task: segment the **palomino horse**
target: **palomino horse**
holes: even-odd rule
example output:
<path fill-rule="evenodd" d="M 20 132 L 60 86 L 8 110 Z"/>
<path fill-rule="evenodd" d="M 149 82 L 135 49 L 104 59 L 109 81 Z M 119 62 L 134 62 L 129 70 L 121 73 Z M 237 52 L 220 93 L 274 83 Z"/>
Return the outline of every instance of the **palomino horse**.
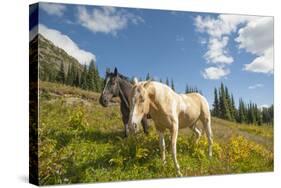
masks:
<path fill-rule="evenodd" d="M 122 116 L 122 120 L 124 124 L 125 133 L 125 137 L 127 137 L 128 133 L 128 125 L 130 109 L 129 108 L 129 97 L 132 89 L 132 85 L 129 81 L 128 78 L 119 73 L 118 72 L 117 68 L 115 68 L 114 72 L 112 72 L 106 71 L 105 83 L 103 84 L 105 85 L 100 97 L 99 101 L 102 106 L 107 107 L 109 104 L 110 100 L 114 97 L 120 96 L 119 97 L 121 101 L 120 106 L 120 108 Z M 147 135 L 148 131 L 148 123 L 147 118 L 148 117 L 144 116 L 141 122 L 143 126 L 144 131 Z"/>
<path fill-rule="evenodd" d="M 177 94 L 169 87 L 158 82 L 152 81 L 148 81 L 138 82 L 135 78 L 133 89 L 131 96 L 130 107 L 129 132 L 135 133 L 137 125 L 146 114 L 150 114 L 150 115 L 154 122 L 160 138 L 160 149 L 163 162 L 165 163 L 165 149 L 164 132 L 166 128 L 171 132 L 172 145 L 172 154 L 174 163 L 178 176 L 182 176 L 176 155 L 176 146 L 179 129 L 187 127 L 193 128 L 197 136 L 197 141 L 202 133 L 196 128 L 196 124 L 199 120 L 203 123 L 204 129 L 208 138 L 209 150 L 209 156 L 212 157 L 212 139 L 211 120 L 209 108 L 207 100 L 201 95 L 197 93 L 183 94 Z"/>

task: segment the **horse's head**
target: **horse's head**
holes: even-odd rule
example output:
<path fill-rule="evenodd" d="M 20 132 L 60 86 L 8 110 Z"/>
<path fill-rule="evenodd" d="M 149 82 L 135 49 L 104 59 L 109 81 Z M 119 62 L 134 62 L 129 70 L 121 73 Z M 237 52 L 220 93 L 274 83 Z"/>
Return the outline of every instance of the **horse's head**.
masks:
<path fill-rule="evenodd" d="M 144 115 L 148 114 L 149 110 L 149 98 L 148 93 L 145 87 L 145 84 L 141 83 L 138 83 L 137 79 L 135 77 L 134 81 L 134 85 L 131 93 L 130 102 L 130 106 L 129 125 L 129 131 L 133 133 L 135 133 L 137 128 L 137 126 L 141 121 L 144 116 Z"/>
<path fill-rule="evenodd" d="M 102 106 L 107 107 L 109 104 L 110 100 L 114 97 L 118 96 L 119 91 L 119 87 L 118 83 L 119 79 L 117 67 L 116 69 L 115 67 L 114 72 L 111 72 L 107 70 L 104 82 L 104 88 L 101 94 L 99 101 Z"/>

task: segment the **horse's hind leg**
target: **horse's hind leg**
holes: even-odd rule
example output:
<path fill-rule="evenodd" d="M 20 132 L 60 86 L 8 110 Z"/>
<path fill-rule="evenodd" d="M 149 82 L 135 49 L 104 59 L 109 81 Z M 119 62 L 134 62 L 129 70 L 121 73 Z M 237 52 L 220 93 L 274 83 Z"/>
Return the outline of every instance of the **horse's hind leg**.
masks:
<path fill-rule="evenodd" d="M 194 127 L 193 130 L 196 136 L 195 144 L 196 143 L 197 145 L 201 136 L 201 131 L 196 127 Z"/>
<path fill-rule="evenodd" d="M 197 127 L 198 119 L 193 125 L 191 128 L 195 134 L 196 137 L 195 142 L 197 145 L 201 136 L 201 132 L 199 128 Z"/>
<path fill-rule="evenodd" d="M 141 121 L 142 127 L 143 125 L 143 130 L 145 134 L 148 134 L 148 121 L 146 116 L 145 115 Z"/>

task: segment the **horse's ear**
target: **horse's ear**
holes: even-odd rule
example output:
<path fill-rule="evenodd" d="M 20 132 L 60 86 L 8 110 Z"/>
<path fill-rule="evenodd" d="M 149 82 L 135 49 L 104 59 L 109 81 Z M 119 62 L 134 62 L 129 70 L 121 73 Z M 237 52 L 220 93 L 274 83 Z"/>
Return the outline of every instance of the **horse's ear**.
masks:
<path fill-rule="evenodd" d="M 134 85 L 138 84 L 138 80 L 135 76 L 133 80 L 133 85 Z"/>
<path fill-rule="evenodd" d="M 114 71 L 114 75 L 117 76 L 118 75 L 118 71 L 116 67 L 115 67 Z"/>

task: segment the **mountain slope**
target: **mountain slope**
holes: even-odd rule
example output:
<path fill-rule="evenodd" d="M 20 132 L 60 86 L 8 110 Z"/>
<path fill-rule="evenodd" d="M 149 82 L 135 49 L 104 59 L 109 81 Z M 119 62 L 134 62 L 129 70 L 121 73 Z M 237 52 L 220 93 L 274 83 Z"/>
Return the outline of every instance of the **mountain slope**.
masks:
<path fill-rule="evenodd" d="M 30 41 L 30 54 L 36 53 L 37 49 L 38 51 L 39 75 L 40 79 L 50 81 L 54 81 L 55 78 L 60 68 L 61 64 L 62 62 L 66 73 L 71 65 L 75 66 L 78 70 L 82 72 L 83 68 L 83 67 L 77 60 L 62 49 L 56 46 L 50 41 L 40 34 L 37 35 L 37 36 L 33 38 L 34 39 Z"/>

